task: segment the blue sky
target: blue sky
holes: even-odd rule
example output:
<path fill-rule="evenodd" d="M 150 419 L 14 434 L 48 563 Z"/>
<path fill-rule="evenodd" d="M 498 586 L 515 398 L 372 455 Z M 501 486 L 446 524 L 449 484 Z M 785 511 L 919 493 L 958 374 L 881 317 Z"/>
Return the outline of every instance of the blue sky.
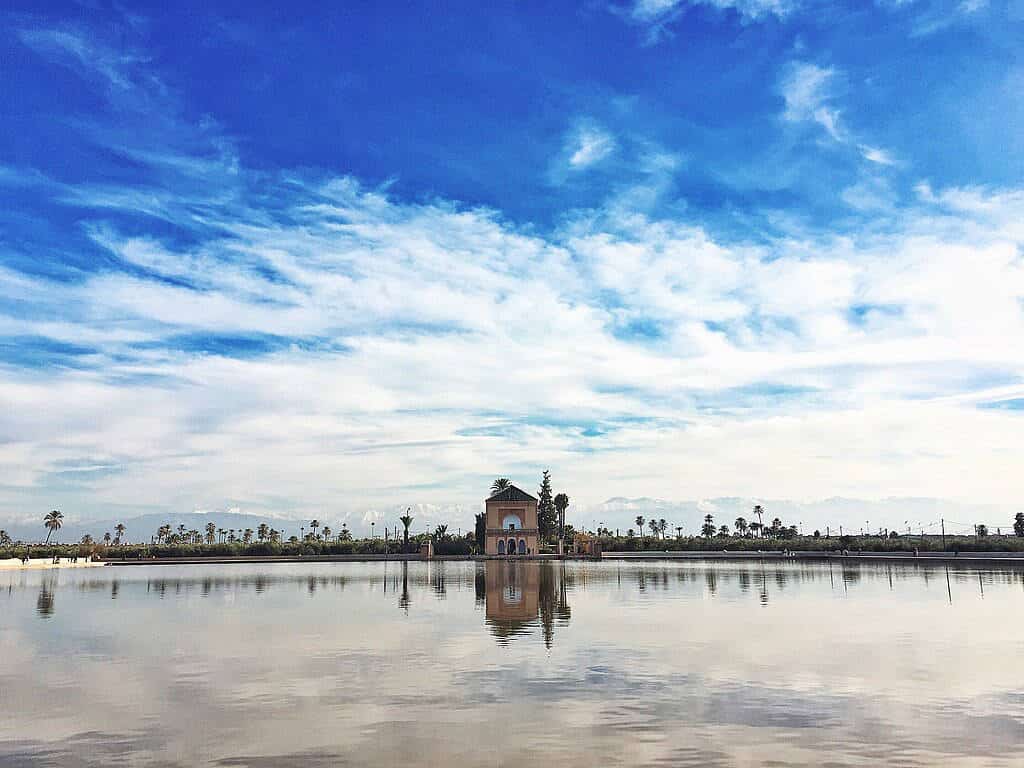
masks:
<path fill-rule="evenodd" d="M 1024 2 L 895 0 L 843 4 L 787 0 L 623 0 L 619 2 L 452 4 L 352 4 L 334 9 L 274 4 L 7 4 L 0 31 L 0 399 L 0 518 L 20 519 L 56 505 L 82 519 L 136 511 L 219 509 L 298 516 L 322 509 L 357 524 L 417 502 L 466 519 L 493 475 L 505 473 L 530 488 L 545 466 L 583 510 L 609 497 L 710 498 L 930 497 L 1011 507 L 1024 489 L 1018 478 L 1024 358 L 1024 125 Z"/>

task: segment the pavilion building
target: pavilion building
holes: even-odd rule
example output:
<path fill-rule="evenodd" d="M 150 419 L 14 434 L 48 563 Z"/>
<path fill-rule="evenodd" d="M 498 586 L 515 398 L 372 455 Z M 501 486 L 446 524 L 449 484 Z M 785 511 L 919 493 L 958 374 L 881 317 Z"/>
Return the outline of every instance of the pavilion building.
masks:
<path fill-rule="evenodd" d="M 487 499 L 485 503 L 486 524 L 485 547 L 485 555 L 537 555 L 539 541 L 537 499 L 514 485 L 510 485 Z"/>

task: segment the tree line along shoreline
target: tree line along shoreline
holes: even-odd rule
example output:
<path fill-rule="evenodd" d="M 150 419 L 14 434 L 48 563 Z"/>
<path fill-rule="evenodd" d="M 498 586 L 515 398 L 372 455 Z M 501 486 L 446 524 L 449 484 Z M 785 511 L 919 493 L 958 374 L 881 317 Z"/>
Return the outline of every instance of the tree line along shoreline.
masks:
<path fill-rule="evenodd" d="M 483 556 L 486 533 L 486 513 L 476 513 L 474 528 L 464 534 L 450 532 L 448 524 L 437 524 L 432 532 L 411 533 L 414 518 L 409 507 L 398 519 L 402 527 L 382 525 L 383 535 L 355 538 L 344 521 L 337 531 L 315 518 L 301 525 L 301 536 L 286 536 L 267 522 L 254 528 L 225 529 L 210 521 L 200 530 L 162 524 L 147 543 L 126 543 L 127 527 L 121 522 L 97 539 L 87 533 L 78 543 L 51 543 L 50 539 L 63 528 L 63 513 L 52 509 L 42 520 L 47 533 L 44 543 L 14 542 L 5 530 L 0 529 L 0 559 L 63 557 L 89 557 L 114 560 L 168 558 L 312 556 L 380 556 L 390 554 L 413 554 L 430 541 L 437 556 Z M 918 552 L 1024 552 L 1024 512 L 1017 513 L 1007 530 L 1013 534 L 991 533 L 986 524 L 974 524 L 974 535 L 900 532 L 881 529 L 878 534 L 864 533 L 835 535 L 831 527 L 805 536 L 796 525 L 786 525 L 777 517 L 766 523 L 764 506 L 754 505 L 749 523 L 745 516 L 738 516 L 731 525 L 716 525 L 713 514 L 705 514 L 699 535 L 683 535 L 683 527 L 638 515 L 624 534 L 601 525 L 585 535 L 597 540 L 603 552 L 688 551 L 768 551 L 913 553 Z M 543 471 L 538 492 L 538 524 L 541 544 L 540 554 L 556 554 L 560 538 L 569 551 L 577 532 L 564 518 L 571 501 L 567 493 L 553 493 L 550 471 Z M 490 486 L 492 495 L 512 485 L 508 478 L 498 477 Z"/>
<path fill-rule="evenodd" d="M 898 553 L 933 552 L 937 553 L 984 552 L 1024 553 L 1024 536 L 947 536 L 944 546 L 940 536 L 863 537 L 859 536 L 825 537 L 801 536 L 784 539 L 755 539 L 736 537 L 715 537 L 687 536 L 671 539 L 604 536 L 598 538 L 604 553 L 627 552 L 706 552 L 710 553 L 739 552 L 749 553 L 790 551 L 832 553 L 848 551 L 854 553 Z M 0 559 L 18 558 L 91 557 L 112 561 L 121 560 L 180 558 L 371 556 L 415 554 L 431 535 L 419 534 L 411 539 L 408 547 L 378 538 L 327 542 L 321 541 L 194 544 L 127 544 L 105 546 L 101 544 L 14 544 L 0 548 Z M 483 550 L 464 537 L 434 540 L 434 554 L 441 556 L 483 557 Z"/>

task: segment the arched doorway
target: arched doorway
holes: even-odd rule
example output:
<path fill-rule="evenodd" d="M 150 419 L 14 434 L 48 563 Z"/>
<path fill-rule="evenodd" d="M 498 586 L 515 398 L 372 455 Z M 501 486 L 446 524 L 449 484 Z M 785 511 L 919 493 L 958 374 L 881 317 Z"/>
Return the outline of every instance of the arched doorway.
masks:
<path fill-rule="evenodd" d="M 501 555 L 505 554 L 505 540 L 498 540 L 497 545 L 497 554 Z"/>
<path fill-rule="evenodd" d="M 526 544 L 525 539 L 520 539 L 518 546 L 518 552 L 521 556 L 526 554 Z"/>
<path fill-rule="evenodd" d="M 508 553 L 512 555 L 516 554 L 516 544 L 515 539 L 509 539 L 508 542 L 507 548 Z"/>

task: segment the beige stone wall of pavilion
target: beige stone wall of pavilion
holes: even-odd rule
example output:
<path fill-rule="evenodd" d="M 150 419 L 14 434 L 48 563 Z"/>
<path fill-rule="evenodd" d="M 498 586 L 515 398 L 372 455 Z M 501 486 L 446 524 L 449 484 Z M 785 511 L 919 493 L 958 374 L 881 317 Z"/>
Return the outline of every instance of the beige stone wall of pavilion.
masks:
<path fill-rule="evenodd" d="M 537 554 L 539 538 L 536 501 L 486 501 L 486 526 L 485 553 L 489 555 L 507 554 L 507 540 L 514 539 L 517 543 L 517 554 L 519 554 L 519 541 L 525 542 L 526 554 Z M 517 515 L 522 523 L 522 528 L 510 531 L 502 527 L 502 520 L 509 515 Z M 506 552 L 499 552 L 498 541 L 506 541 Z"/>

